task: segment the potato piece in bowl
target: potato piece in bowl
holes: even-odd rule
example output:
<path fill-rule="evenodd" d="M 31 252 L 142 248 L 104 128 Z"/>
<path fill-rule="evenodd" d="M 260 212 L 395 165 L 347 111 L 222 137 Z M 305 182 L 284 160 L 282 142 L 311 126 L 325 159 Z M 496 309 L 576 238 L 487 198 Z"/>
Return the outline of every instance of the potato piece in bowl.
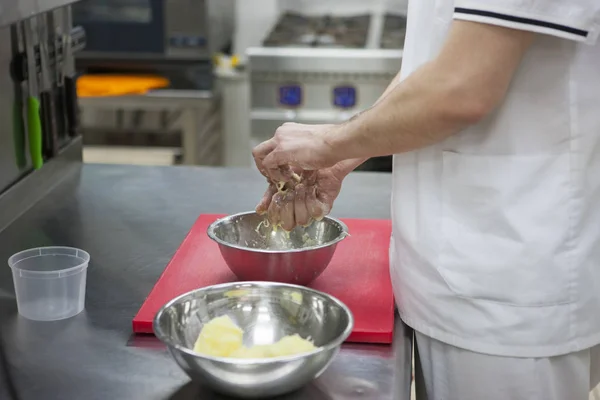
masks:
<path fill-rule="evenodd" d="M 310 352 L 316 350 L 316 348 L 312 342 L 299 336 L 297 333 L 293 335 L 289 335 L 284 337 L 277 342 L 269 346 L 269 352 L 272 357 L 288 356 L 293 355 Z"/>
<path fill-rule="evenodd" d="M 243 331 L 227 316 L 223 316 L 212 319 L 202 329 L 194 346 L 194 351 L 201 354 L 219 357 L 227 357 L 233 352 L 241 347 L 243 342 Z"/>
<path fill-rule="evenodd" d="M 210 356 L 251 359 L 257 359 L 287 356 L 311 352 L 317 349 L 310 340 L 304 339 L 297 334 L 285 336 L 275 343 L 266 345 L 258 345 L 247 347 L 243 345 L 243 332 L 228 316 L 216 317 L 210 321 L 203 327 L 195 344 L 194 351 L 201 354 Z"/>

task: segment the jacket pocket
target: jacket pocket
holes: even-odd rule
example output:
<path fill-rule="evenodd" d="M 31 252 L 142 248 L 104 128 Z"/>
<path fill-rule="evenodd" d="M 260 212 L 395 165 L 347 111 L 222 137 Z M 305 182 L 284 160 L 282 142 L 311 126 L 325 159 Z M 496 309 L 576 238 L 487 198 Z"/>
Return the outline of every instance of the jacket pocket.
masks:
<path fill-rule="evenodd" d="M 570 257 L 570 219 L 569 154 L 517 155 L 472 155 L 443 152 L 441 243 L 438 268 L 450 289 L 459 296 L 520 306 L 545 306 L 570 302 L 569 284 L 574 277 Z"/>

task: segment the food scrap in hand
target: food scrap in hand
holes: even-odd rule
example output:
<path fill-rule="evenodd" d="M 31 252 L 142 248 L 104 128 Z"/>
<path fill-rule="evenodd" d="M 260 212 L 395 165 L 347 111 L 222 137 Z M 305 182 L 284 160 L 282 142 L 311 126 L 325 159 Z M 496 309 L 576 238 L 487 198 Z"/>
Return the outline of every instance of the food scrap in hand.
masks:
<path fill-rule="evenodd" d="M 288 182 L 282 181 L 280 181 L 275 184 L 279 193 L 287 193 L 287 191 L 291 188 L 293 188 Z M 295 183 L 300 183 L 302 179 L 299 175 L 294 172 L 293 172 L 291 176 Z"/>

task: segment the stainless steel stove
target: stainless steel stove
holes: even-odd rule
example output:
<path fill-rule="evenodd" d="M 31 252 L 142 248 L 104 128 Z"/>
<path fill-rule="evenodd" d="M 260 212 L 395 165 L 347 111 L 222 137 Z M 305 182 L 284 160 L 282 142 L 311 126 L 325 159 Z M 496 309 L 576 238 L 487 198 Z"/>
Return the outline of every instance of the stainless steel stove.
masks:
<path fill-rule="evenodd" d="M 383 28 L 381 32 L 380 47 L 386 49 L 394 49 L 398 47 L 398 43 L 402 43 L 403 46 L 406 33 L 406 27 L 407 21 L 405 16 L 388 14 L 384 15 Z"/>
<path fill-rule="evenodd" d="M 338 17 L 328 16 L 314 17 L 291 13 L 286 13 L 281 18 L 264 42 L 264 46 L 273 47 L 316 47 L 339 48 L 361 48 L 365 47 L 371 19 L 370 15 L 363 15 L 347 17 Z"/>
<path fill-rule="evenodd" d="M 269 138 L 278 126 L 287 121 L 302 123 L 334 123 L 343 121 L 373 104 L 400 69 L 406 25 L 406 16 L 389 14 L 366 14 L 346 16 L 332 15 L 303 15 L 289 12 L 283 14 L 272 29 L 265 36 L 262 46 L 248 48 L 247 53 L 251 82 L 251 125 L 253 144 Z M 365 165 L 362 169 L 381 170 L 391 170 L 391 158 L 382 158 Z"/>

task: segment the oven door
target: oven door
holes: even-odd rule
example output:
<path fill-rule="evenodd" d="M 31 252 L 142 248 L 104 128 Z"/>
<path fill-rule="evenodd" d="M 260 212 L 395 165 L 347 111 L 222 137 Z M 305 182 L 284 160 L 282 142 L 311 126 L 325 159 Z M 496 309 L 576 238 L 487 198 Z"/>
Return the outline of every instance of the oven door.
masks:
<path fill-rule="evenodd" d="M 73 16 L 75 24 L 83 26 L 86 32 L 86 50 L 77 55 L 78 57 L 91 58 L 101 57 L 108 58 L 150 58 L 160 56 L 165 53 L 165 35 L 164 0 L 83 0 L 73 5 Z"/>

